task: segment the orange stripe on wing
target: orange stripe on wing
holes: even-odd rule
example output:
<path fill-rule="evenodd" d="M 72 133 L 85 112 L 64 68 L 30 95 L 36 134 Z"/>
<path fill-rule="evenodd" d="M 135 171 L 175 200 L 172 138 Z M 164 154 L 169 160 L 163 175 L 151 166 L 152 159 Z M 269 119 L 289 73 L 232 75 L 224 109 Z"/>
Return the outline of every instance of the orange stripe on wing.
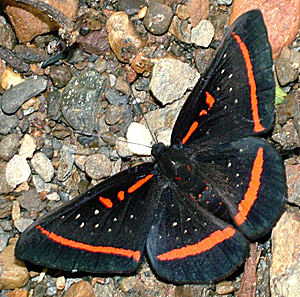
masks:
<path fill-rule="evenodd" d="M 140 180 L 133 185 L 128 189 L 128 193 L 132 193 L 142 186 L 143 185 L 153 177 L 153 174 L 148 174 L 146 177 Z"/>
<path fill-rule="evenodd" d="M 257 152 L 256 158 L 255 158 L 252 169 L 251 174 L 251 180 L 250 180 L 248 188 L 244 196 L 244 199 L 239 203 L 238 208 L 238 212 L 235 216 L 235 221 L 237 225 L 241 225 L 247 220 L 247 216 L 257 198 L 258 191 L 261 183 L 261 176 L 263 169 L 263 165 L 264 161 L 263 156 L 263 149 L 264 148 L 260 147 Z"/>
<path fill-rule="evenodd" d="M 226 228 L 222 230 L 218 230 L 210 234 L 209 236 L 195 244 L 192 245 L 188 245 L 181 248 L 175 249 L 157 256 L 157 259 L 161 261 L 165 261 L 178 259 L 182 259 L 188 256 L 194 256 L 202 253 L 211 249 L 215 246 L 230 238 L 234 236 L 235 232 L 236 232 L 234 228 L 230 227 L 226 227 Z"/>
<path fill-rule="evenodd" d="M 84 250 L 90 252 L 96 253 L 111 254 L 123 256 L 130 258 L 132 258 L 137 262 L 138 262 L 141 256 L 141 255 L 140 251 L 135 251 L 127 249 L 118 248 L 106 246 L 95 246 L 79 242 L 65 238 L 47 230 L 46 230 L 39 225 L 35 228 L 39 230 L 40 230 L 41 233 L 46 236 L 51 240 L 64 246 L 66 246 L 77 249 Z"/>
<path fill-rule="evenodd" d="M 113 207 L 113 203 L 109 198 L 105 198 L 101 196 L 100 195 L 99 200 L 104 206 L 108 208 L 112 208 Z"/>
<path fill-rule="evenodd" d="M 251 61 L 248 49 L 244 42 L 241 40 L 240 36 L 236 34 L 233 32 L 232 34 L 239 46 L 241 50 L 245 63 L 247 71 L 248 81 L 250 88 L 251 107 L 252 111 L 252 116 L 254 124 L 254 132 L 259 133 L 257 132 L 261 132 L 265 130 L 265 128 L 261 125 L 260 120 L 258 109 L 257 89 L 255 80 Z"/>
<path fill-rule="evenodd" d="M 198 125 L 199 125 L 197 121 L 195 121 L 191 126 L 185 137 L 183 138 L 182 143 L 183 144 L 187 143 L 186 142 L 191 136 L 195 131 L 197 129 Z"/>

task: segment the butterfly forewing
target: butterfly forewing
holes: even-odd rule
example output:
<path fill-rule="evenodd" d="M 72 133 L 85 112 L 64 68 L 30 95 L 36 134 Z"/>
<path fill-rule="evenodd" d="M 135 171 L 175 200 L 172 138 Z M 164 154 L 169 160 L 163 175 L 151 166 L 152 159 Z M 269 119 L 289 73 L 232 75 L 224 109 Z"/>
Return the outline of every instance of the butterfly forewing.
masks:
<path fill-rule="evenodd" d="M 275 85 L 272 67 L 273 63 L 266 28 L 260 11 L 255 10 L 244 14 L 239 18 L 227 32 L 215 56 L 211 65 L 196 85 L 183 107 L 178 117 L 173 130 L 171 143 L 175 144 L 180 142 L 184 144 L 197 140 L 202 147 L 232 141 L 246 136 L 255 135 L 267 132 L 272 127 L 274 118 L 274 106 L 273 101 L 275 89 Z"/>
<path fill-rule="evenodd" d="M 94 272 L 130 272 L 136 269 L 142 258 L 146 238 L 148 234 L 152 218 L 153 203 L 153 196 L 149 195 L 153 182 L 153 164 L 147 163 L 122 172 L 108 179 L 79 196 L 69 203 L 59 208 L 38 220 L 21 235 L 16 248 L 16 256 L 21 259 L 30 261 L 36 264 L 66 270 L 74 270 Z"/>
<path fill-rule="evenodd" d="M 178 191 L 178 188 L 171 185 L 168 187 L 162 187 L 159 196 L 160 203 L 155 214 L 155 219 L 147 241 L 147 251 L 151 262 L 156 272 L 163 278 L 176 283 L 192 283 L 196 282 L 201 283 L 208 282 L 223 278 L 235 270 L 244 260 L 248 251 L 248 242 L 242 234 L 231 225 L 220 220 L 195 203 L 188 195 Z"/>

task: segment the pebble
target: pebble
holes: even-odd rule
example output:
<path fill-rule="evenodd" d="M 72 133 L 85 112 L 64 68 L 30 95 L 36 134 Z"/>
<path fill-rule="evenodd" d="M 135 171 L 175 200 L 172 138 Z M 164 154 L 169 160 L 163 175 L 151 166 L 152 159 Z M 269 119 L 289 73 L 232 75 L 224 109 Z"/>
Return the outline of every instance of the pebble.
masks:
<path fill-rule="evenodd" d="M 6 162 L 0 162 L 0 194 L 7 194 L 13 191 L 13 187 L 12 187 L 7 183 L 5 175 L 7 164 Z"/>
<path fill-rule="evenodd" d="M 13 5 L 6 5 L 11 1 L 3 1 L 8 3 L 5 3 L 5 11 L 11 22 L 13 26 L 18 39 L 21 43 L 25 43 L 29 42 L 36 36 L 41 35 L 48 32 L 56 30 L 59 28 L 56 22 L 55 22 L 48 16 L 40 11 L 36 9 L 30 8 L 30 6 L 19 3 L 14 2 Z M 68 0 L 62 1 L 52 0 L 48 0 L 48 3 L 54 7 L 62 12 L 66 16 L 71 19 L 75 17 L 77 13 L 78 7 L 78 0 Z"/>
<path fill-rule="evenodd" d="M 2 263 L 2 272 L 0 276 L 0 289 L 4 290 L 20 288 L 26 285 L 29 279 L 29 274 L 24 262 L 17 259 L 14 257 L 15 243 L 6 247 L 0 254 L 0 263 Z"/>
<path fill-rule="evenodd" d="M 292 65 L 288 59 L 279 57 L 279 58 L 276 59 L 275 64 L 276 73 L 278 81 L 281 86 L 285 86 L 290 83 L 294 81 L 298 78 L 299 74 L 297 69 L 294 69 Z"/>
<path fill-rule="evenodd" d="M 197 26 L 191 30 L 191 42 L 197 44 L 195 45 L 200 46 L 206 48 L 209 46 L 214 36 L 214 27 L 210 21 L 206 20 L 201 20 Z"/>
<path fill-rule="evenodd" d="M 192 26 L 195 27 L 197 26 L 200 21 L 207 18 L 209 13 L 209 0 L 188 0 L 186 4 L 188 8 Z"/>
<path fill-rule="evenodd" d="M 2 251 L 7 245 L 8 241 L 10 238 L 10 234 L 8 232 L 4 232 L 2 228 L 0 228 L 1 229 L 0 232 L 0 251 Z"/>
<path fill-rule="evenodd" d="M 149 30 L 152 34 L 157 35 L 161 35 L 167 32 L 172 20 L 173 14 L 171 7 L 168 6 L 158 1 L 151 1 L 148 7 L 146 15 L 144 19 L 144 24 L 148 31 Z"/>
<path fill-rule="evenodd" d="M 6 170 L 6 180 L 9 185 L 14 188 L 18 185 L 22 183 L 27 181 L 31 173 L 30 167 L 29 166 L 24 156 L 15 155 L 12 159 L 8 162 Z"/>
<path fill-rule="evenodd" d="M 19 44 L 15 46 L 14 51 L 15 54 L 24 61 L 31 64 L 36 63 L 40 63 L 49 58 L 49 56 L 43 49 L 35 47 L 30 47 L 23 44 Z"/>
<path fill-rule="evenodd" d="M 11 211 L 11 216 L 13 221 L 20 219 L 21 215 L 20 207 L 20 203 L 17 201 L 13 201 Z"/>
<path fill-rule="evenodd" d="M 24 103 L 28 100 L 35 96 L 36 96 L 45 90 L 47 86 L 47 80 L 42 77 L 32 77 L 27 79 L 23 82 L 5 91 L 2 97 L 2 108 L 4 112 L 8 114 L 12 114 L 16 112 L 22 105 Z"/>
<path fill-rule="evenodd" d="M 27 218 L 22 218 L 18 219 L 14 221 L 14 225 L 18 231 L 22 233 L 23 231 L 24 233 L 24 230 L 34 222 L 33 219 Z"/>
<path fill-rule="evenodd" d="M 117 153 L 121 158 L 125 158 L 130 157 L 133 155 L 132 151 L 129 149 L 128 144 L 126 138 L 122 137 L 119 137 L 116 142 L 116 149 Z"/>
<path fill-rule="evenodd" d="M 50 68 L 50 76 L 53 82 L 54 86 L 60 89 L 61 88 L 65 87 L 72 77 L 72 76 L 67 66 L 63 64 L 61 65 L 52 65 Z"/>
<path fill-rule="evenodd" d="M 46 97 L 47 103 L 47 117 L 55 121 L 56 121 L 61 117 L 60 102 L 60 92 L 57 90 L 53 90 L 49 92 L 47 98 Z"/>
<path fill-rule="evenodd" d="M 285 166 L 286 170 L 286 174 L 288 190 L 288 201 L 298 206 L 300 206 L 300 164 L 288 164 Z"/>
<path fill-rule="evenodd" d="M 198 72 L 187 64 L 180 61 L 176 59 L 170 58 L 165 58 L 156 63 L 154 67 L 150 84 L 150 88 L 154 96 L 164 105 L 168 104 L 182 97 L 186 90 L 194 87 L 200 76 Z"/>
<path fill-rule="evenodd" d="M 18 125 L 19 120 L 17 116 L 15 115 L 8 115 L 4 114 L 1 107 L 0 108 L 0 134 L 6 135 Z M 1 98 L 0 100 L 0 105 L 1 103 Z"/>
<path fill-rule="evenodd" d="M 111 105 L 106 109 L 105 114 L 105 120 L 106 124 L 111 125 L 116 124 L 122 118 L 124 110 L 124 106 L 122 105 Z"/>
<path fill-rule="evenodd" d="M 21 76 L 20 73 L 15 73 L 11 68 L 7 67 L 7 68 L 3 73 L 1 77 L 1 87 L 5 90 L 7 90 L 13 86 L 15 86 L 25 81 Z"/>
<path fill-rule="evenodd" d="M 29 189 L 29 190 L 22 193 L 20 197 L 17 198 L 17 200 L 22 208 L 23 208 L 29 211 L 33 211 L 40 212 L 44 209 L 45 205 L 43 201 L 41 199 L 40 194 L 35 190 L 37 189 Z"/>
<path fill-rule="evenodd" d="M 0 41 L 0 45 L 4 47 L 5 48 L 12 50 L 15 46 L 17 42 L 15 34 L 11 26 L 6 20 L 3 16 L 0 16 L 0 37 L 1 35 Z"/>
<path fill-rule="evenodd" d="M 4 137 L 3 138 L 0 142 L 0 158 L 6 161 L 9 161 L 17 152 L 20 146 L 18 134 L 11 134 Z"/>
<path fill-rule="evenodd" d="M 190 17 L 189 12 L 189 11 L 186 5 L 183 4 L 179 4 L 177 7 L 176 11 L 176 15 L 182 20 L 188 19 Z"/>
<path fill-rule="evenodd" d="M 60 152 L 61 156 L 60 159 L 60 163 L 57 172 L 57 177 L 59 181 L 63 181 L 67 179 L 67 178 L 71 173 L 73 166 L 75 158 L 74 152 L 74 148 L 70 146 L 64 144 Z"/>
<path fill-rule="evenodd" d="M 46 182 L 50 182 L 54 175 L 54 169 L 52 163 L 43 152 L 39 152 L 35 154 L 31 160 L 31 164 L 36 173 Z"/>
<path fill-rule="evenodd" d="M 66 280 L 64 276 L 59 276 L 56 280 L 56 286 L 57 290 L 61 290 L 60 291 L 64 289 L 66 284 Z"/>
<path fill-rule="evenodd" d="M 104 296 L 109 297 L 114 297 L 114 295 L 110 287 L 108 286 L 110 285 L 105 285 L 97 283 L 94 285 L 94 289 L 95 295 L 96 297 L 100 297 Z"/>
<path fill-rule="evenodd" d="M 106 155 L 102 154 L 95 154 L 91 156 L 90 156 L 86 159 L 85 166 L 85 171 L 89 177 L 90 177 L 95 180 L 98 180 L 102 178 L 110 176 L 112 169 L 111 163 L 109 159 Z"/>
<path fill-rule="evenodd" d="M 95 295 L 92 287 L 89 282 L 85 281 L 80 281 L 75 283 L 74 283 L 70 286 L 66 292 L 65 291 L 64 297 L 95 297 Z"/>
<path fill-rule="evenodd" d="M 27 134 L 26 133 L 21 141 L 21 146 L 19 151 L 19 155 L 22 156 L 27 159 L 29 158 L 29 159 L 33 157 L 33 153 L 35 152 L 36 148 L 36 142 L 34 138 L 31 135 Z"/>
<path fill-rule="evenodd" d="M 273 58 L 276 59 L 279 55 L 282 49 L 283 48 L 290 45 L 294 41 L 299 29 L 300 19 L 300 1 L 289 1 L 275 0 L 269 1 L 247 0 L 234 0 L 232 7 L 232 11 L 230 16 L 229 25 L 231 25 L 236 18 L 244 13 L 252 9 L 259 9 L 262 11 L 264 18 L 268 31 L 268 35 L 272 48 L 273 54 Z"/>
<path fill-rule="evenodd" d="M 123 94 L 129 95 L 131 94 L 131 90 L 130 86 L 125 78 L 121 76 L 118 76 L 116 80 L 115 86 L 114 87 L 115 89 Z"/>
<path fill-rule="evenodd" d="M 105 93 L 105 97 L 107 101 L 111 104 L 115 104 L 122 105 L 127 104 L 129 100 L 129 97 L 125 95 L 120 95 L 120 93 L 114 88 L 108 88 Z"/>
<path fill-rule="evenodd" d="M 300 243 L 300 214 L 299 209 L 290 207 L 282 216 L 275 227 L 272 232 L 272 260 L 270 272 L 270 278 L 271 292 L 272 296 L 276 296 L 295 297 L 299 296 L 300 262 L 299 263 Z"/>
<path fill-rule="evenodd" d="M 129 149 L 131 150 L 133 154 L 142 155 L 151 155 L 151 151 L 152 143 L 153 140 L 151 135 L 149 129 L 147 128 L 143 125 L 136 122 L 132 122 L 128 128 L 126 135 L 127 140 Z"/>
<path fill-rule="evenodd" d="M 51 184 L 45 183 L 38 175 L 33 175 L 32 180 L 32 181 L 37 192 L 39 193 L 44 191 L 49 192 L 51 191 Z"/>
<path fill-rule="evenodd" d="M 16 290 L 6 293 L 6 297 L 28 297 L 28 291 L 24 289 L 14 289 Z"/>
<path fill-rule="evenodd" d="M 68 123 L 73 129 L 91 133 L 97 128 L 96 126 L 98 115 L 100 111 L 100 103 L 99 99 L 106 86 L 107 77 L 94 70 L 87 70 L 80 75 L 79 77 L 72 79 L 64 89 L 61 96 L 61 109 L 64 117 Z"/>
<path fill-rule="evenodd" d="M 232 4 L 233 0 L 217 0 L 217 4 L 220 5 L 228 5 L 228 6 Z"/>
<path fill-rule="evenodd" d="M 117 6 L 119 11 L 124 11 L 128 14 L 127 15 L 131 16 L 138 13 L 141 7 L 145 6 L 146 5 L 146 1 L 144 0 L 119 0 L 121 1 L 116 1 L 118 2 L 118 6 Z"/>
<path fill-rule="evenodd" d="M 191 33 L 192 25 L 186 20 L 181 20 L 176 16 L 174 16 L 172 22 L 170 26 L 169 31 L 171 33 L 179 40 L 185 43 L 190 44 L 191 42 Z"/>
<path fill-rule="evenodd" d="M 108 40 L 111 48 L 119 60 L 123 62 L 129 62 L 133 56 L 137 53 L 139 49 L 145 45 L 145 43 L 142 39 L 137 33 L 134 27 L 130 21 L 128 15 L 124 11 L 120 11 L 112 14 L 108 19 L 106 23 L 106 27 L 108 34 Z"/>
<path fill-rule="evenodd" d="M 229 294 L 233 292 L 235 288 L 233 282 L 231 281 L 225 281 L 218 283 L 216 286 L 216 293 L 220 295 L 224 295 Z"/>
<path fill-rule="evenodd" d="M 54 192 L 52 193 L 46 195 L 46 196 L 48 200 L 53 201 L 60 201 L 60 195 L 59 197 L 58 193 Z"/>

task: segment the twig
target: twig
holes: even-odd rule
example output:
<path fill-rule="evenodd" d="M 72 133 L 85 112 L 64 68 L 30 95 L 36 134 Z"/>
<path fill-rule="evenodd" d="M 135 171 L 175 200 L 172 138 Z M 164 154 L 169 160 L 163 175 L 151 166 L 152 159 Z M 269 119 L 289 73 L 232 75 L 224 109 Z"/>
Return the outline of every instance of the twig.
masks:
<path fill-rule="evenodd" d="M 14 69 L 19 72 L 25 72 L 29 71 L 30 67 L 29 64 L 26 63 L 18 57 L 11 51 L 1 46 L 0 47 L 0 58 L 2 59 L 10 66 Z"/>

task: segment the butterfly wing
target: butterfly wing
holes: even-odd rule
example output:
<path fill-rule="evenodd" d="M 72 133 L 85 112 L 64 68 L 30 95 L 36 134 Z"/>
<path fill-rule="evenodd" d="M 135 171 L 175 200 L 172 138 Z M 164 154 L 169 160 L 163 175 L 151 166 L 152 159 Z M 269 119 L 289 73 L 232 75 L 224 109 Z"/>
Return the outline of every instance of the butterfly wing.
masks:
<path fill-rule="evenodd" d="M 22 233 L 17 243 L 15 253 L 18 258 L 39 265 L 70 271 L 74 270 L 103 273 L 115 272 L 122 273 L 134 271 L 141 261 L 146 240 L 151 224 L 155 202 L 152 198 L 151 192 L 154 180 L 152 163 L 147 163 L 124 171 L 111 177 L 64 205 L 39 219 Z"/>
<path fill-rule="evenodd" d="M 258 135 L 271 129 L 274 121 L 274 105 L 275 85 L 273 71 L 272 53 L 262 15 L 259 10 L 252 10 L 239 17 L 229 29 L 220 45 L 210 66 L 198 82 L 185 103 L 178 117 L 173 130 L 171 140 L 171 144 L 189 143 L 198 138 L 202 146 L 231 141 L 252 135 Z"/>
<path fill-rule="evenodd" d="M 162 185 L 160 188 L 159 199 L 160 203 L 155 214 L 155 219 L 151 229 L 150 234 L 147 240 L 147 252 L 153 267 L 159 276 L 174 283 L 205 283 L 221 279 L 230 274 L 245 260 L 248 252 L 248 242 L 244 236 L 231 225 L 220 220 L 207 211 L 173 185 L 167 187 Z"/>
<path fill-rule="evenodd" d="M 272 146 L 262 139 L 252 137 L 248 137 L 227 144 L 219 145 L 207 151 L 202 151 L 197 144 L 190 144 L 185 147 L 187 152 L 191 157 L 192 162 L 198 166 L 199 171 L 215 194 L 221 199 L 228 210 L 232 220 L 235 224 L 250 240 L 254 241 L 269 232 L 277 220 L 282 211 L 285 200 L 286 188 L 286 183 L 284 166 L 280 156 Z M 207 198 L 203 192 L 201 199 L 211 200 L 211 194 Z"/>

